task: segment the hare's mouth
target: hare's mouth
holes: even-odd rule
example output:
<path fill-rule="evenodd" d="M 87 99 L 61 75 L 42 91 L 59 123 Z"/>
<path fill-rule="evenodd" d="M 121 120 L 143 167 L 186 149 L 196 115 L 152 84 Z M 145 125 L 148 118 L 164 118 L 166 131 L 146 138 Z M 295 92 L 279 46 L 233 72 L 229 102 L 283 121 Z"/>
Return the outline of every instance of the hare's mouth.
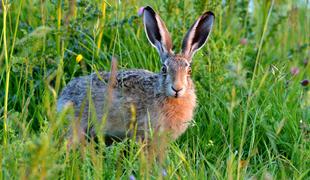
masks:
<path fill-rule="evenodd" d="M 176 89 L 171 86 L 172 87 L 167 87 L 166 92 L 167 96 L 169 97 L 178 98 L 183 96 L 185 91 L 184 88 L 176 90 Z"/>

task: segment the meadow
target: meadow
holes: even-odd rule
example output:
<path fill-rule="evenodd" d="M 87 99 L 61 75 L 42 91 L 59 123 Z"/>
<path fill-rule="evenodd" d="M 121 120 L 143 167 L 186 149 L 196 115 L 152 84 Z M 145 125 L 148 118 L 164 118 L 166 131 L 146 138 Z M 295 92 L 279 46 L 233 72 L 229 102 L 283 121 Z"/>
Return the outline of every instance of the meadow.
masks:
<path fill-rule="evenodd" d="M 308 0 L 233 0 L 229 1 L 209 0 L 178 1 L 170 0 L 149 1 L 75 0 L 1 0 L 0 13 L 1 40 L 0 49 L 0 160 L 1 164 L 0 179 L 202 179 L 310 179 L 310 47 L 310 5 Z M 75 148 L 68 150 L 67 130 L 70 125 L 64 112 L 57 113 L 56 109 L 57 99 L 63 87 L 73 78 L 99 71 L 110 71 L 111 57 L 115 56 L 118 60 L 118 69 L 142 68 L 157 72 L 161 69 L 158 53 L 148 42 L 144 32 L 142 19 L 138 14 L 139 7 L 150 5 L 160 14 L 172 36 L 175 51 L 180 51 L 181 40 L 192 23 L 205 11 L 213 11 L 215 15 L 214 27 L 207 43 L 193 58 L 192 75 L 196 88 L 198 103 L 193 121 L 189 129 L 176 142 L 168 142 L 167 150 L 161 154 L 162 162 L 147 157 L 143 151 L 143 145 L 130 139 L 107 147 L 102 139 L 98 141 L 91 140 L 77 144 Z"/>

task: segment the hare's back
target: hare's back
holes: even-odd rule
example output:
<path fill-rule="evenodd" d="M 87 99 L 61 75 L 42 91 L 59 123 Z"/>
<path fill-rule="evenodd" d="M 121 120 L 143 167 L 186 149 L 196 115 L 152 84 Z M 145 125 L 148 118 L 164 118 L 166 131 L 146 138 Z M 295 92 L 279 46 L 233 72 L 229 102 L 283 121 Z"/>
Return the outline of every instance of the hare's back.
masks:
<path fill-rule="evenodd" d="M 66 87 L 64 87 L 58 99 L 57 104 L 57 111 L 61 111 L 64 107 L 66 105 L 71 104 L 75 106 L 75 107 L 80 105 L 81 103 L 85 98 L 87 94 L 87 88 L 91 87 L 90 86 L 91 79 L 91 75 L 87 76 L 83 76 L 75 78 L 68 83 Z"/>
<path fill-rule="evenodd" d="M 106 91 L 111 74 L 108 72 L 100 72 L 98 73 L 94 73 L 90 75 L 78 77 L 70 81 L 61 93 L 58 100 L 57 109 L 59 111 L 61 111 L 65 105 L 70 103 L 74 105 L 76 109 L 79 108 L 81 104 L 85 99 L 87 95 L 87 91 L 91 89 L 91 96 L 95 99 L 101 99 L 106 95 Z M 141 95 L 141 99 L 145 95 L 152 95 L 154 90 L 155 83 L 157 82 L 158 75 L 146 70 L 138 69 L 131 70 L 124 71 L 118 71 L 116 74 L 115 81 L 112 86 L 113 91 L 120 92 L 124 95 L 136 97 Z"/>

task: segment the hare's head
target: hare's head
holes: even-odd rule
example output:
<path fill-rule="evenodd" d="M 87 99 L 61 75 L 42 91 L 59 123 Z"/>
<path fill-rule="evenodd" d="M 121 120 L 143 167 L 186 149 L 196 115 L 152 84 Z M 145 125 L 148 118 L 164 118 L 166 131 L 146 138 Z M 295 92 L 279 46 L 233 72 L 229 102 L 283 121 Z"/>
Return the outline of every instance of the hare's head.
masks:
<path fill-rule="evenodd" d="M 179 54 L 175 54 L 172 49 L 172 41 L 169 33 L 164 23 L 159 16 L 151 7 L 148 6 L 144 8 L 143 14 L 143 18 L 145 30 L 147 36 L 149 41 L 157 50 L 161 58 L 162 67 L 161 69 L 161 73 L 163 76 L 163 86 L 165 90 L 166 95 L 170 97 L 182 97 L 186 92 L 188 90 L 192 88 L 192 83 L 190 78 L 191 72 L 191 64 L 192 58 L 196 51 L 200 49 L 206 42 L 210 33 L 213 24 L 214 18 L 214 14 L 211 12 L 206 12 L 201 16 L 196 21 L 191 27 L 188 31 L 184 38 L 182 45 L 182 50 Z"/>

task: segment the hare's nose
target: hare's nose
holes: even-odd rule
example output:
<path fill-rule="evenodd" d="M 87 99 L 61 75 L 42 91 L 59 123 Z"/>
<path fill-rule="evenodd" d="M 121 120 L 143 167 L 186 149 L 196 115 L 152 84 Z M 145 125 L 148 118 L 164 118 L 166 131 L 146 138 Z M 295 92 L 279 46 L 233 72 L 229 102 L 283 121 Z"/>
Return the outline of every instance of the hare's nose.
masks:
<path fill-rule="evenodd" d="M 176 89 L 172 86 L 171 85 L 172 90 L 176 92 L 177 93 L 182 90 L 182 88 Z"/>

